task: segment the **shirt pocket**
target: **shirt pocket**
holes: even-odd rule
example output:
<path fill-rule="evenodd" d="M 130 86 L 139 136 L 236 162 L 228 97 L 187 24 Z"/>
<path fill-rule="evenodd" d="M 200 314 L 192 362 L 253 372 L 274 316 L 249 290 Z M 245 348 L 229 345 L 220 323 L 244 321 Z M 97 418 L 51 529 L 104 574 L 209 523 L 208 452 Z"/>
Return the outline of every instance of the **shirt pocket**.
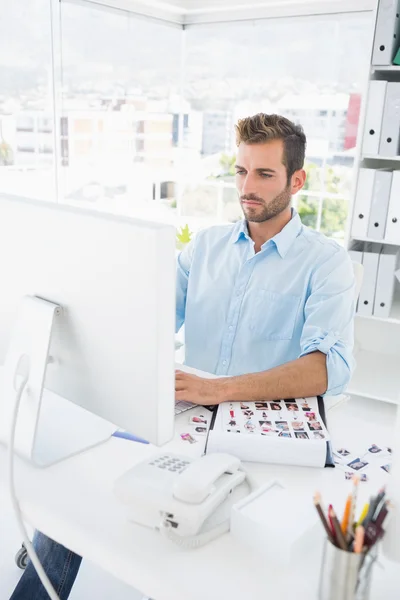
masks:
<path fill-rule="evenodd" d="M 256 291 L 252 311 L 252 316 L 250 320 L 250 329 L 257 338 L 261 337 L 265 340 L 290 340 L 293 335 L 301 299 L 300 296 L 278 293 L 262 289 Z"/>

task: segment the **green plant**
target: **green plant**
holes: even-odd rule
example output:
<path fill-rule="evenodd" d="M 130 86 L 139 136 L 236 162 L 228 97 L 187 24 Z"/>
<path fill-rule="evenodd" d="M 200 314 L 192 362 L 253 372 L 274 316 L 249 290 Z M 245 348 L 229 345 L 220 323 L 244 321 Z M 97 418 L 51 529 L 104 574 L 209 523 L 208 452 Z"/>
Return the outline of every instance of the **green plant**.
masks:
<path fill-rule="evenodd" d="M 180 231 L 177 231 L 176 235 L 177 241 L 179 245 L 183 246 L 190 242 L 192 238 L 193 232 L 190 231 L 189 226 L 187 223 L 186 225 L 181 227 Z"/>

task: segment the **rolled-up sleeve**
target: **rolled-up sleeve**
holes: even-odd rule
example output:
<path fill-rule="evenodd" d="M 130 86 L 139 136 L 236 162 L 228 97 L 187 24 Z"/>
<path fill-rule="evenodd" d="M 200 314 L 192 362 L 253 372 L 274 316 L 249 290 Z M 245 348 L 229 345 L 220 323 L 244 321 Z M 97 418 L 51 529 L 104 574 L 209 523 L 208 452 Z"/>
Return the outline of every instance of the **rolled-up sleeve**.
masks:
<path fill-rule="evenodd" d="M 355 288 L 355 277 L 350 257 L 344 249 L 338 248 L 334 254 L 315 269 L 311 279 L 309 296 L 305 305 L 305 321 L 301 338 L 301 356 L 317 351 L 324 353 L 326 358 L 328 385 L 325 395 L 336 395 L 344 392 L 350 380 L 355 364 L 353 356 L 354 336 Z"/>
<path fill-rule="evenodd" d="M 195 240 L 193 240 L 181 251 L 177 258 L 176 294 L 176 326 L 175 331 L 178 332 L 185 320 L 186 300 L 190 269 L 194 250 Z"/>

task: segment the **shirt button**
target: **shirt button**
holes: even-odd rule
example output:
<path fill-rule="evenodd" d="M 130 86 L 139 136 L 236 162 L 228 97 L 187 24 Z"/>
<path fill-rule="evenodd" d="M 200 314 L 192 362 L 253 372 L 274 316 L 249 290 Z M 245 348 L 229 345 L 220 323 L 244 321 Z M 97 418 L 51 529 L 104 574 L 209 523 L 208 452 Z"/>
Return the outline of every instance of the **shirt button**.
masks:
<path fill-rule="evenodd" d="M 223 360 L 222 364 L 224 365 L 222 366 L 226 366 L 227 362 L 226 360 Z"/>

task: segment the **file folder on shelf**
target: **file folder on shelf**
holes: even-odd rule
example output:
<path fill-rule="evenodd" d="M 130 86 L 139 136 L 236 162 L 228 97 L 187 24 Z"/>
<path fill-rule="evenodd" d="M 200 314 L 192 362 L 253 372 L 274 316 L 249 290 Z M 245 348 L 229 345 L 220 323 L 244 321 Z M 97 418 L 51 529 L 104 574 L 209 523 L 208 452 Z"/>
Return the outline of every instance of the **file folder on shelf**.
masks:
<path fill-rule="evenodd" d="M 379 254 L 381 250 L 381 244 L 367 243 L 364 246 L 363 259 L 364 275 L 359 297 L 358 308 L 358 314 L 365 316 L 372 316 L 373 312 L 375 296 L 376 283 L 379 259 Z"/>
<path fill-rule="evenodd" d="M 387 81 L 381 81 L 375 80 L 370 82 L 369 87 L 367 101 L 364 134 L 362 146 L 362 151 L 363 155 L 377 155 L 379 152 L 379 148 L 382 124 L 387 85 Z"/>
<path fill-rule="evenodd" d="M 352 225 L 351 234 L 353 238 L 367 238 L 370 211 L 371 207 L 373 188 L 374 186 L 375 170 L 373 169 L 360 168 L 358 177 Z"/>
<path fill-rule="evenodd" d="M 395 156 L 399 156 L 400 126 L 400 82 L 388 82 L 387 84 L 381 131 L 379 150 L 379 155 L 387 157 Z"/>
<path fill-rule="evenodd" d="M 374 40 L 372 58 L 372 65 L 391 65 L 399 45 L 400 7 L 400 0 L 379 0 L 376 23 Z"/>
<path fill-rule="evenodd" d="M 375 172 L 374 181 L 368 226 L 367 237 L 370 239 L 379 240 L 383 240 L 384 238 L 386 223 L 390 194 L 392 178 L 392 171 L 376 170 Z"/>
<path fill-rule="evenodd" d="M 400 243 L 400 171 L 393 171 L 392 181 L 386 225 L 384 240 L 394 243 Z"/>
<path fill-rule="evenodd" d="M 382 318 L 388 318 L 390 315 L 392 305 L 395 282 L 395 273 L 398 263 L 399 247 L 387 245 L 382 248 L 379 258 L 375 297 L 374 304 L 373 315 Z"/>
<path fill-rule="evenodd" d="M 358 263 L 362 264 L 363 254 L 363 244 L 360 242 L 355 242 L 350 250 L 348 250 L 349 255 L 352 261 Z M 358 300 L 357 298 L 356 311 L 357 313 L 358 307 Z"/>

